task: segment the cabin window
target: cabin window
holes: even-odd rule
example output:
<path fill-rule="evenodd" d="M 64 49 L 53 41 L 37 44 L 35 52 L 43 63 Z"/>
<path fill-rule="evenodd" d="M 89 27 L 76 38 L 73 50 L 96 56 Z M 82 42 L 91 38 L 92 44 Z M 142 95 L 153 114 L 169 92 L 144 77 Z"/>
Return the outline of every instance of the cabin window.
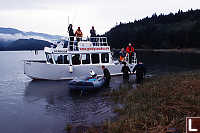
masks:
<path fill-rule="evenodd" d="M 53 64 L 53 62 L 52 55 L 47 53 L 46 54 L 47 62 Z"/>
<path fill-rule="evenodd" d="M 92 60 L 92 64 L 98 64 L 100 62 L 99 59 L 99 54 L 92 54 L 91 56 Z"/>
<path fill-rule="evenodd" d="M 54 59 L 56 64 L 69 64 L 69 59 L 68 55 L 62 55 L 54 54 Z"/>
<path fill-rule="evenodd" d="M 78 54 L 73 54 L 72 57 L 72 65 L 80 65 L 81 64 L 80 55 Z"/>
<path fill-rule="evenodd" d="M 62 64 L 62 56 L 55 54 L 54 55 L 54 59 L 56 64 Z"/>
<path fill-rule="evenodd" d="M 82 64 L 90 64 L 90 54 L 82 54 Z"/>
<path fill-rule="evenodd" d="M 64 60 L 64 64 L 69 64 L 69 56 L 67 55 L 65 55 L 63 56 Z"/>
<path fill-rule="evenodd" d="M 104 53 L 102 54 L 101 55 L 101 62 L 104 63 L 109 63 L 109 54 L 108 53 Z"/>

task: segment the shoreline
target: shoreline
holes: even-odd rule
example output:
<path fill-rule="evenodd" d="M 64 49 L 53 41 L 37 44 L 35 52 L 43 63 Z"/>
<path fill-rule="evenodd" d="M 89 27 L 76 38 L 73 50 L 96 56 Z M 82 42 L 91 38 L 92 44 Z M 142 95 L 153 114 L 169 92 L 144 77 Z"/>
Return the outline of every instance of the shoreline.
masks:
<path fill-rule="evenodd" d="M 135 49 L 135 51 L 139 51 L 150 52 L 176 52 L 191 53 L 196 53 L 200 54 L 200 48 L 182 48 L 178 49 L 172 48 L 174 49 Z M 28 51 L 36 51 L 34 50 L 0 50 L 0 52 L 13 52 L 17 51 L 21 52 Z M 116 50 L 120 51 L 122 49 L 118 49 L 112 48 L 111 51 L 114 50 L 115 51 Z M 43 51 L 43 49 L 39 49 L 41 50 L 35 50 L 38 51 Z"/>
<path fill-rule="evenodd" d="M 173 129 L 179 132 L 185 132 L 185 117 L 194 116 L 200 116 L 200 88 L 199 90 L 200 82 L 200 70 L 196 70 L 188 72 L 183 72 L 170 74 L 158 76 L 153 77 L 145 80 L 144 84 L 139 85 L 135 88 L 128 86 L 122 86 L 119 90 L 115 90 L 111 92 L 105 93 L 105 95 L 103 96 L 110 97 L 116 104 L 120 104 L 124 106 L 118 107 L 113 109 L 118 116 L 116 121 L 106 121 L 100 126 L 83 127 L 86 133 L 114 133 L 112 132 L 121 133 L 139 133 L 137 132 L 164 133 L 170 130 L 167 129 Z M 70 128 L 69 133 L 72 127 L 66 125 L 66 130 Z M 72 129 L 72 133 L 74 133 Z"/>
<path fill-rule="evenodd" d="M 179 49 L 136 49 L 136 51 L 142 51 L 157 52 L 173 52 L 188 53 L 195 53 L 200 54 L 200 49 L 196 48 L 181 48 Z"/>
<path fill-rule="evenodd" d="M 193 53 L 200 54 L 200 49 L 196 48 L 181 48 L 179 49 L 135 49 L 136 53 L 137 51 L 142 52 L 172 52 L 187 53 Z M 113 49 L 115 52 L 115 50 L 120 51 L 120 49 Z"/>

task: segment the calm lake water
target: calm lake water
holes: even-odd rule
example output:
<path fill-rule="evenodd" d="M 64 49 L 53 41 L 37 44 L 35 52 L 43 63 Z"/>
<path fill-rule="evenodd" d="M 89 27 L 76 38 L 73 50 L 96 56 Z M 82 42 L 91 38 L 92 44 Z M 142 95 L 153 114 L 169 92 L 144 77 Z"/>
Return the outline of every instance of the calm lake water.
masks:
<path fill-rule="evenodd" d="M 39 51 L 39 55 L 35 56 L 33 51 L 18 51 L 8 52 L 0 52 L 0 89 L 0 132 L 5 133 L 63 133 L 66 123 L 78 125 L 81 124 L 85 125 L 92 124 L 98 124 L 107 119 L 111 119 L 115 117 L 115 115 L 112 111 L 113 104 L 108 99 L 101 97 L 103 91 L 96 92 L 96 93 L 80 95 L 71 93 L 67 87 L 67 81 L 33 81 L 23 74 L 23 59 L 44 59 L 43 51 Z M 138 58 L 144 62 L 147 67 L 148 73 L 154 75 L 171 72 L 182 71 L 186 71 L 194 69 L 199 69 L 200 65 L 199 59 L 200 55 L 198 54 L 167 53 L 151 52 L 138 52 Z M 121 84 L 122 78 L 121 76 L 112 78 L 111 87 L 116 89 Z"/>

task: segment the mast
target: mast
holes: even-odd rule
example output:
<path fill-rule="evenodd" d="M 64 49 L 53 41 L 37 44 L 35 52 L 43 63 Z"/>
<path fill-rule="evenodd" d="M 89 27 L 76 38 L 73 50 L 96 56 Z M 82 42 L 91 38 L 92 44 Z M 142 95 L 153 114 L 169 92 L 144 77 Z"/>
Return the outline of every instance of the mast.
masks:
<path fill-rule="evenodd" d="M 68 17 L 68 27 L 69 25 L 69 15 Z"/>
<path fill-rule="evenodd" d="M 67 31 L 67 35 L 65 36 L 69 36 L 68 31 L 69 33 L 68 29 L 69 25 L 69 15 L 67 21 L 68 22 Z"/>

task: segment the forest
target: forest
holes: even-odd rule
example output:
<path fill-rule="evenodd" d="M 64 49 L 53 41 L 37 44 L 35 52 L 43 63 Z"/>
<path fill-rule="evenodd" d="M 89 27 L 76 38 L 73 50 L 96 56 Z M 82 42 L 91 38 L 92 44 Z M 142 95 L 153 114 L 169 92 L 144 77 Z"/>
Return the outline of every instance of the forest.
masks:
<path fill-rule="evenodd" d="M 176 13 L 171 13 L 167 15 L 162 14 L 158 15 L 155 12 L 151 17 L 147 17 L 140 20 L 136 20 L 133 22 L 125 23 L 121 23 L 112 28 L 112 29 L 103 35 L 108 37 L 108 41 L 112 48 L 116 48 L 118 49 L 127 46 L 129 42 L 134 43 L 136 48 L 147 49 L 156 49 L 189 48 L 200 48 L 200 10 L 192 10 L 192 9 L 185 12 L 181 10 L 180 10 Z"/>
<path fill-rule="evenodd" d="M 53 44 L 47 41 L 34 39 L 32 38 L 28 39 L 20 39 L 12 42 L 5 47 L 1 47 L 3 48 L 0 47 L 0 51 L 1 50 L 16 51 L 14 50 L 43 50 L 45 46 L 46 47 L 50 47 L 52 44 L 53 46 Z"/>

